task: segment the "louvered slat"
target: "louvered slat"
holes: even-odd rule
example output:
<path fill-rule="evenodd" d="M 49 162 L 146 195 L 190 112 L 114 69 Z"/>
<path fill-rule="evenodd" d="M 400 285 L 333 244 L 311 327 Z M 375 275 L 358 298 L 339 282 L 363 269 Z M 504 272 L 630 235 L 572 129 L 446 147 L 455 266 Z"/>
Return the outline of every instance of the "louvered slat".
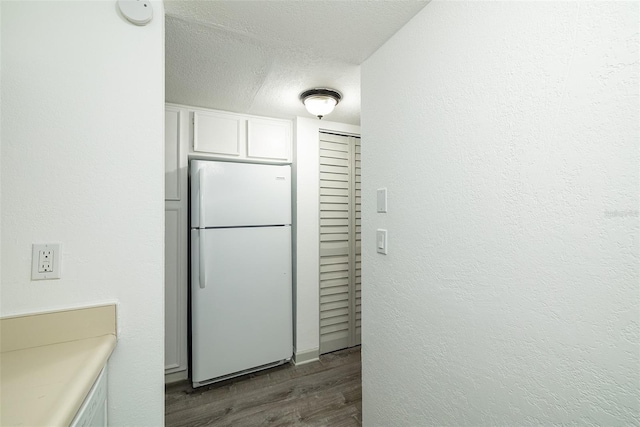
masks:
<path fill-rule="evenodd" d="M 344 315 L 348 316 L 349 312 L 348 311 L 348 307 L 346 308 L 341 308 L 329 309 L 321 311 L 320 316 L 321 320 L 323 319 L 327 319 L 338 316 L 342 316 Z"/>
<path fill-rule="evenodd" d="M 348 278 L 332 278 L 334 279 L 329 279 L 321 280 L 321 291 L 326 288 L 341 286 L 349 286 L 349 282 Z"/>
<path fill-rule="evenodd" d="M 349 203 L 349 198 L 345 196 L 337 195 L 321 195 L 320 197 L 320 201 L 322 205 L 323 208 L 325 203 L 333 204 L 341 204 L 348 205 Z"/>
<path fill-rule="evenodd" d="M 344 300 L 340 301 L 328 302 L 325 302 L 327 303 L 321 302 L 321 310 L 332 310 L 340 308 L 344 308 L 348 310 L 349 306 L 348 301 Z"/>
<path fill-rule="evenodd" d="M 348 314 L 343 314 L 345 315 L 335 316 L 323 319 L 320 320 L 320 325 L 323 326 L 327 326 L 339 323 L 347 323 L 349 319 L 348 318 Z"/>
<path fill-rule="evenodd" d="M 322 188 L 348 189 L 349 187 L 349 183 L 345 181 L 335 180 L 336 179 L 330 180 L 322 180 L 322 178 L 320 183 Z"/>
<path fill-rule="evenodd" d="M 334 218 L 322 218 L 320 222 L 321 227 L 343 226 L 347 226 L 348 228 L 348 219 Z"/>
<path fill-rule="evenodd" d="M 349 273 L 348 270 L 344 270 L 340 271 L 326 272 L 320 274 L 320 280 L 323 281 L 338 279 L 347 278 L 349 277 Z"/>
<path fill-rule="evenodd" d="M 320 152 L 321 162 L 324 161 L 324 158 L 328 158 L 337 159 L 347 160 L 349 157 L 349 153 L 345 151 L 338 151 L 323 149 L 321 147 Z"/>
<path fill-rule="evenodd" d="M 333 188 L 323 187 L 325 188 L 321 188 L 320 193 L 321 197 L 324 196 L 336 196 L 349 197 L 348 191 L 347 189 Z"/>
<path fill-rule="evenodd" d="M 344 256 L 335 256 L 331 257 L 327 256 L 329 257 L 323 257 L 321 260 L 321 266 L 337 264 L 348 264 L 348 257 Z"/>
<path fill-rule="evenodd" d="M 343 284 L 345 285 L 330 287 L 324 287 L 321 291 L 321 296 L 337 294 L 341 293 L 345 293 L 349 291 L 348 287 L 349 285 L 347 284 Z"/>
<path fill-rule="evenodd" d="M 324 273 L 332 272 L 337 271 L 348 271 L 348 264 L 346 263 L 336 263 L 332 264 L 328 264 L 322 265 L 320 266 L 320 270 L 321 274 Z"/>
<path fill-rule="evenodd" d="M 344 211 L 321 211 L 320 213 L 320 217 L 324 219 L 347 218 L 348 218 L 348 212 Z"/>

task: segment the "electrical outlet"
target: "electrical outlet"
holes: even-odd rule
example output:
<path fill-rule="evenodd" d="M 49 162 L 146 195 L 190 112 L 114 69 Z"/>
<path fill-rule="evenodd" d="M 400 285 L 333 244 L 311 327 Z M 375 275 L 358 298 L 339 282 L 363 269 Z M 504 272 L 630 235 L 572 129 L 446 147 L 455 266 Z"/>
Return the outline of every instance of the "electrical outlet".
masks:
<path fill-rule="evenodd" d="M 53 249 L 46 249 L 44 250 L 39 250 L 38 253 L 39 258 L 38 263 L 38 273 L 49 273 L 53 272 Z"/>
<path fill-rule="evenodd" d="M 56 243 L 52 244 L 33 244 L 32 249 L 32 271 L 31 280 L 40 280 L 59 279 L 61 276 L 61 255 L 60 244 Z"/>

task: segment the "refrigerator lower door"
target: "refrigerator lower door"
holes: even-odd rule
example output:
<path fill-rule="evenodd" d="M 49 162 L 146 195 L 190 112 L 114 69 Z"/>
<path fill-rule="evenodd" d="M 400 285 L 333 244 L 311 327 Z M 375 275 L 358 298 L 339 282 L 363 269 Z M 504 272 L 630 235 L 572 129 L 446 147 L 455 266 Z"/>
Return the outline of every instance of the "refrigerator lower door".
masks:
<path fill-rule="evenodd" d="M 210 380 L 286 359 L 292 357 L 292 296 L 291 273 L 291 228 L 287 226 L 192 230 L 192 286 L 192 380 L 195 386 Z M 205 274 L 206 280 L 200 281 L 200 273 Z M 205 262 L 204 269 L 199 268 L 201 260 Z"/>

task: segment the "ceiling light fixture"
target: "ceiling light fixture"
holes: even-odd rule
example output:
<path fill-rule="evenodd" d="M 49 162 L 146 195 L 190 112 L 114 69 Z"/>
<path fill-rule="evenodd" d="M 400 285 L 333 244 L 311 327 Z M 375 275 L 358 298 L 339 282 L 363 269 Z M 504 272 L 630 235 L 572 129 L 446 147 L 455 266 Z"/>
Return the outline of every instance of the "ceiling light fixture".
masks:
<path fill-rule="evenodd" d="M 320 119 L 324 116 L 332 112 L 334 108 L 342 98 L 342 95 L 336 90 L 325 88 L 315 88 L 302 92 L 300 95 L 300 99 L 305 106 L 308 112 L 316 116 Z"/>

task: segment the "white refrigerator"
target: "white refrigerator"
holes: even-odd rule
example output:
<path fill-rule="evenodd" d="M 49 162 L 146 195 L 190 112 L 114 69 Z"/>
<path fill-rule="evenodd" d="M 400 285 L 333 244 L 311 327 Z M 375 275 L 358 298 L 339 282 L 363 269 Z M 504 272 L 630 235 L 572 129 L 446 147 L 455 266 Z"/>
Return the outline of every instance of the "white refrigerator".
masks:
<path fill-rule="evenodd" d="M 191 195 L 191 257 L 192 383 L 196 387 L 289 361 L 292 355 L 291 210 L 291 169 L 289 165 L 269 165 L 193 160 L 190 169 Z"/>

